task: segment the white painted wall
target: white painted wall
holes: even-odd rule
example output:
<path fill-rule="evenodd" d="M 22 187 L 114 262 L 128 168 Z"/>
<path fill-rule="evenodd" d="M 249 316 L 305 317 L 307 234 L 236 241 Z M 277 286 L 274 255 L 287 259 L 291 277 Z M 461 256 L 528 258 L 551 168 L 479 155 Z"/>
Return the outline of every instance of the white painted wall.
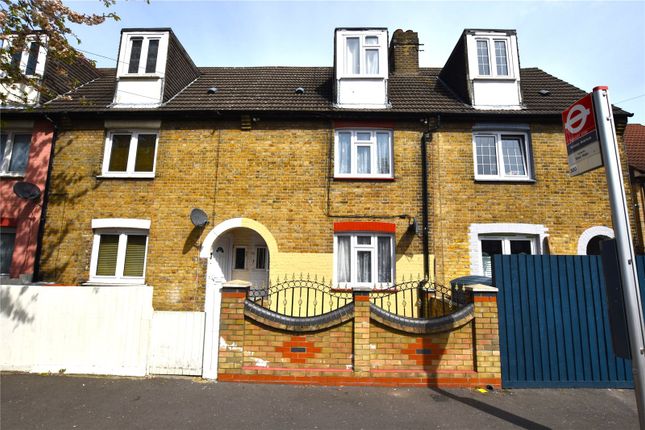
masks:
<path fill-rule="evenodd" d="M 383 109 L 387 107 L 387 81 L 382 78 L 342 78 L 337 80 L 338 102 L 339 107 L 362 109 Z"/>
<path fill-rule="evenodd" d="M 119 79 L 117 83 L 114 102 L 116 107 L 141 107 L 150 106 L 154 107 L 159 105 L 162 99 L 163 85 L 163 78 L 155 76 L 148 77 L 124 78 Z"/>
<path fill-rule="evenodd" d="M 148 374 L 202 375 L 202 367 L 204 340 L 204 334 L 205 312 L 179 312 L 155 311 L 153 314 L 148 369 Z"/>
<path fill-rule="evenodd" d="M 152 315 L 152 287 L 147 286 L 125 287 L 87 287 L 19 286 L 1 285 L 0 290 L 0 370 L 36 372 L 54 372 L 142 376 L 146 374 Z"/>

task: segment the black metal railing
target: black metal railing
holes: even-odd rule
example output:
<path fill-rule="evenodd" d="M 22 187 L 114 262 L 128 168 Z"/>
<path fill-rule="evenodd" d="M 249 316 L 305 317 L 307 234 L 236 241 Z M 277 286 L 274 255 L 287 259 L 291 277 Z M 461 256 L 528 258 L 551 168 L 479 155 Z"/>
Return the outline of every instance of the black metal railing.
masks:
<path fill-rule="evenodd" d="M 395 315 L 409 318 L 426 319 L 439 318 L 453 313 L 466 306 L 469 301 L 467 293 L 462 286 L 447 287 L 424 280 L 403 280 L 388 288 L 373 290 L 370 294 L 370 301 L 376 306 L 385 311 Z"/>
<path fill-rule="evenodd" d="M 335 289 L 330 283 L 326 283 L 324 277 L 319 280 L 315 275 L 312 279 L 309 275 L 305 277 L 295 275 L 290 278 L 279 279 L 265 287 L 254 287 L 249 291 L 248 300 L 273 312 L 290 317 L 310 317 L 323 315 L 336 310 L 352 302 L 352 291 L 344 289 Z"/>

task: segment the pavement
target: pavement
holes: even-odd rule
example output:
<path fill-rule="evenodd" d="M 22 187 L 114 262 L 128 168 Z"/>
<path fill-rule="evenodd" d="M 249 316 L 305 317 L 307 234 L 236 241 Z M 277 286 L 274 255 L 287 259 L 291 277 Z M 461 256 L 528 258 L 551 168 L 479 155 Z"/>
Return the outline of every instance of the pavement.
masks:
<path fill-rule="evenodd" d="M 479 391 L 462 389 L 350 387 L 331 387 L 219 383 L 183 377 L 124 378 L 2 373 L 0 377 L 0 430 L 27 429 L 279 429 L 511 429 L 638 429 L 637 413 L 633 390 L 615 389 L 548 389 Z"/>

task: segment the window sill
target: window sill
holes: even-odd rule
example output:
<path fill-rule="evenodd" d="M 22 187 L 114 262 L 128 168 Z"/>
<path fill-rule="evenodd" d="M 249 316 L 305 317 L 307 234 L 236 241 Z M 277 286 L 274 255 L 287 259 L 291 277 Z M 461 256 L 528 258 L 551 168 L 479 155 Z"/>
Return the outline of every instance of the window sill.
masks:
<path fill-rule="evenodd" d="M 157 79 L 161 79 L 163 78 L 163 74 L 157 73 L 124 73 L 118 76 L 119 79 L 134 79 L 132 80 L 141 79 L 148 79 L 152 78 Z"/>
<path fill-rule="evenodd" d="M 537 182 L 536 179 L 528 178 L 488 178 L 476 177 L 474 180 L 475 183 L 493 183 L 524 184 L 534 184 Z"/>
<path fill-rule="evenodd" d="M 472 78 L 472 79 L 476 81 L 506 81 L 513 82 L 517 80 L 515 77 L 511 76 L 476 76 Z"/>
<path fill-rule="evenodd" d="M 83 286 L 113 286 L 117 287 L 126 286 L 143 286 L 148 287 L 144 280 L 138 281 L 131 280 L 133 281 L 103 280 L 90 280 L 86 282 L 80 284 Z"/>
<path fill-rule="evenodd" d="M 333 179 L 335 181 L 363 181 L 386 182 L 394 182 L 396 178 L 392 177 L 377 177 L 355 176 L 334 176 Z"/>
<path fill-rule="evenodd" d="M 155 179 L 155 173 L 145 174 L 111 174 L 106 174 L 96 176 L 97 179 Z"/>
<path fill-rule="evenodd" d="M 26 174 L 22 173 L 21 173 L 1 172 L 0 173 L 0 178 L 20 179 L 24 178 Z"/>

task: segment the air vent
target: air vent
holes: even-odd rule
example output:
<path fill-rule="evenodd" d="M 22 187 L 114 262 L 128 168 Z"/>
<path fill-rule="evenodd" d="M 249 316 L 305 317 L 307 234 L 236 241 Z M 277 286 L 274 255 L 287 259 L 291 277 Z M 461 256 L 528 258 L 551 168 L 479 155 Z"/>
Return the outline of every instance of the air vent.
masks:
<path fill-rule="evenodd" d="M 551 94 L 549 90 L 543 89 L 542 88 L 539 92 L 540 95 L 543 96 L 549 96 Z"/>
<path fill-rule="evenodd" d="M 219 91 L 218 88 L 214 87 L 211 87 L 207 89 L 207 94 L 214 94 L 218 92 Z"/>
<path fill-rule="evenodd" d="M 303 87 L 299 87 L 295 89 L 295 93 L 298 94 L 303 94 L 305 93 L 305 89 Z"/>

